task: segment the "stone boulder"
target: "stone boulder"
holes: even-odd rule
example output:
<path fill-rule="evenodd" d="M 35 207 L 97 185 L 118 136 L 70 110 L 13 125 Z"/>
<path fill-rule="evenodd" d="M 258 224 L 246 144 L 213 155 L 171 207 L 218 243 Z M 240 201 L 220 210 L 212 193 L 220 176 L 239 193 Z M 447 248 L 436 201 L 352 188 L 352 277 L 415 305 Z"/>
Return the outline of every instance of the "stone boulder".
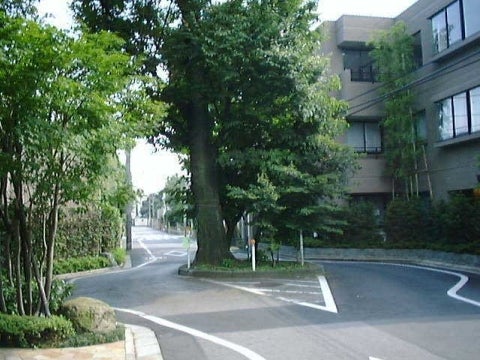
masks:
<path fill-rule="evenodd" d="M 102 301 L 96 299 L 85 297 L 79 297 L 67 301 L 61 306 L 60 313 L 71 321 L 74 327 L 77 332 L 85 332 L 108 333 L 116 329 L 116 318 L 114 310 L 109 305 Z"/>

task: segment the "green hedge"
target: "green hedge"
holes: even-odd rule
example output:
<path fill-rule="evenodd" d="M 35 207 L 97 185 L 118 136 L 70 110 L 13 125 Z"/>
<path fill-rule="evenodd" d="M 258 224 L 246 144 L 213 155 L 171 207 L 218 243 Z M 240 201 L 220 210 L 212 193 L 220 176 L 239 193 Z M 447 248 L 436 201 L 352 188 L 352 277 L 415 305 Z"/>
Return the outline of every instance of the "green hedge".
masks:
<path fill-rule="evenodd" d="M 120 246 L 123 229 L 123 219 L 118 209 L 110 206 L 105 206 L 101 209 L 95 208 L 86 210 L 84 209 L 68 209 L 63 212 L 60 217 L 57 235 L 55 252 L 57 259 L 66 259 L 75 257 L 96 256 L 103 252 L 110 252 Z"/>
<path fill-rule="evenodd" d="M 93 270 L 108 267 L 110 266 L 110 261 L 106 257 L 100 256 L 86 256 L 84 257 L 72 258 L 68 259 L 58 260 L 54 263 L 54 274 L 61 274 L 72 273 L 82 271 Z"/>
<path fill-rule="evenodd" d="M 49 347 L 54 346 L 71 337 L 75 334 L 72 323 L 64 318 L 59 316 L 52 316 L 47 318 L 43 317 L 30 316 L 8 315 L 0 313 L 0 345 L 3 347 L 18 347 L 22 348 L 35 347 Z"/>

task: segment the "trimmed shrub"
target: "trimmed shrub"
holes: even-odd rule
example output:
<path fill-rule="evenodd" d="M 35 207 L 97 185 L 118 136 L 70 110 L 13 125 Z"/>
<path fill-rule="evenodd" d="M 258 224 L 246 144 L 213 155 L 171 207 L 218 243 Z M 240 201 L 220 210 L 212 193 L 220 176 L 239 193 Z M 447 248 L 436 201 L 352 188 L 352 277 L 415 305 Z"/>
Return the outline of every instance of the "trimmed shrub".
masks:
<path fill-rule="evenodd" d="M 431 230 L 434 220 L 432 216 L 432 206 L 430 200 L 419 198 L 413 198 L 408 200 L 403 198 L 391 201 L 388 206 L 385 221 L 385 230 L 389 246 L 397 247 L 408 246 L 412 244 L 429 244 L 432 234 Z"/>
<path fill-rule="evenodd" d="M 377 245 L 381 243 L 383 239 L 379 232 L 378 219 L 375 213 L 375 208 L 373 204 L 367 201 L 358 201 L 350 204 L 344 208 L 344 217 L 347 224 L 343 230 L 343 234 L 338 237 L 341 243 L 346 242 L 350 244 L 354 247 L 362 246 L 362 244 L 372 244 Z"/>
<path fill-rule="evenodd" d="M 87 257 L 82 257 L 60 260 L 59 260 L 54 263 L 54 274 L 58 275 L 59 274 L 73 273 L 83 271 L 93 270 L 108 267 L 111 265 L 109 260 L 105 257 L 101 256 L 85 256 Z"/>
<path fill-rule="evenodd" d="M 103 252 L 110 252 L 114 249 L 120 246 L 123 227 L 123 221 L 119 210 L 111 206 L 103 206 L 103 209 L 68 209 L 60 216 L 55 252 L 58 259 L 67 259 L 73 257 L 95 256 Z"/>
<path fill-rule="evenodd" d="M 75 333 L 71 322 L 60 316 L 52 316 L 47 318 L 41 317 L 12 315 L 0 314 L 0 345 L 3 347 L 18 347 L 22 348 L 35 347 L 47 347 L 54 346 L 60 342 L 74 335 Z"/>

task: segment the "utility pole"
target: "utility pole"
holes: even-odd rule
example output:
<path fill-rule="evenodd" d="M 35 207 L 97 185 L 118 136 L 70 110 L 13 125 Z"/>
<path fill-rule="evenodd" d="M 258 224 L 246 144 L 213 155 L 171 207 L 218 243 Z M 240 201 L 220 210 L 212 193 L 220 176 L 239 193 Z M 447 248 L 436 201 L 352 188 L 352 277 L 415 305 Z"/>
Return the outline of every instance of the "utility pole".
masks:
<path fill-rule="evenodd" d="M 125 208 L 126 218 L 126 250 L 132 250 L 132 202 L 128 202 Z M 126 151 L 126 171 L 127 183 L 130 187 L 132 186 L 131 163 L 131 148 Z"/>

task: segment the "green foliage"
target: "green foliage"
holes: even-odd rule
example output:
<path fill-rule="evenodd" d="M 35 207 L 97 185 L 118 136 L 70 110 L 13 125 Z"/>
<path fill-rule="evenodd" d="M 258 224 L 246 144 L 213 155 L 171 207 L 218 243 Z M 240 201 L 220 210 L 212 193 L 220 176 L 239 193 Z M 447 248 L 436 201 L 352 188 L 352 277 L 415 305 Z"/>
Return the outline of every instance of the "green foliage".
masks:
<path fill-rule="evenodd" d="M 125 263 L 125 261 L 127 254 L 126 250 L 123 248 L 115 248 L 112 253 L 115 260 L 118 265 L 121 265 Z"/>
<path fill-rule="evenodd" d="M 342 212 L 340 216 L 345 220 L 345 224 L 342 228 L 342 234 L 332 235 L 333 241 L 343 243 L 349 243 L 356 247 L 355 244 L 380 244 L 383 240 L 380 231 L 379 217 L 375 213 L 375 208 L 373 204 L 367 201 L 354 201 L 342 208 Z"/>
<path fill-rule="evenodd" d="M 476 253 L 480 253 L 480 226 L 479 222 L 480 216 L 480 202 L 478 199 L 459 194 L 450 197 L 452 198 L 447 202 L 443 201 L 438 204 L 436 208 L 436 215 L 437 219 L 436 224 L 439 237 L 443 239 L 447 243 L 466 250 L 470 249 L 475 251 Z"/>
<path fill-rule="evenodd" d="M 234 226 L 244 212 L 255 212 L 255 222 L 264 238 L 273 239 L 283 232 L 316 227 L 323 231 L 336 231 L 334 198 L 341 195 L 345 172 L 352 164 L 352 152 L 334 140 L 346 126 L 343 119 L 345 104 L 334 99 L 330 94 L 338 89 L 339 79 L 329 75 L 328 60 L 317 53 L 324 34 L 316 24 L 316 1 L 240 1 L 212 2 L 191 0 L 175 2 L 175 12 L 150 2 L 140 4 L 136 1 L 104 2 L 98 5 L 86 0 L 74 0 L 74 11 L 92 30 L 106 29 L 120 34 L 126 41 L 126 49 L 133 54 L 145 53 L 148 58 L 145 72 L 156 77 L 159 62 L 167 69 L 170 77 L 167 86 L 153 93 L 169 103 L 168 115 L 157 127 L 152 139 L 169 148 L 191 156 L 186 166 L 191 170 L 198 224 L 199 260 L 203 248 L 211 249 L 211 262 L 218 263 L 226 256 L 222 219 L 226 223 L 229 236 L 233 236 Z"/>
<path fill-rule="evenodd" d="M 386 97 L 385 103 L 386 116 L 382 124 L 385 130 L 384 134 L 385 152 L 388 172 L 393 176 L 394 180 L 400 180 L 408 188 L 407 192 L 418 193 L 418 189 L 413 191 L 411 184 L 418 171 L 418 159 L 420 147 L 415 133 L 416 125 L 413 113 L 413 106 L 414 96 L 408 86 L 415 66 L 412 36 L 407 33 L 405 23 L 397 22 L 391 29 L 378 33 L 372 44 L 374 48 L 371 53 L 380 71 L 379 80 L 383 82 L 381 89 L 382 94 Z"/>
<path fill-rule="evenodd" d="M 111 266 L 110 265 L 110 261 L 105 257 L 101 256 L 86 256 L 73 258 L 68 259 L 58 260 L 54 263 L 54 274 L 60 274 L 73 273 L 83 271 L 99 269 Z"/>
<path fill-rule="evenodd" d="M 70 297 L 74 288 L 74 285 L 63 280 L 53 279 L 49 303 L 52 313 L 56 313 L 65 300 Z M 0 275 L 2 278 L 3 287 L 2 288 L 3 294 L 7 307 L 7 314 L 18 314 L 18 311 L 16 299 L 16 289 L 14 285 L 9 282 L 6 276 Z M 40 298 L 38 286 L 36 282 L 32 280 L 31 286 L 33 290 L 32 296 L 35 300 Z M 22 287 L 26 287 L 24 283 Z"/>
<path fill-rule="evenodd" d="M 60 343 L 58 347 L 76 347 L 89 346 L 114 342 L 119 341 L 123 341 L 125 338 L 125 327 L 122 325 L 118 325 L 115 331 L 107 333 L 94 333 L 90 332 L 77 334 Z"/>
<path fill-rule="evenodd" d="M 164 201 L 166 208 L 165 219 L 169 224 L 183 223 L 185 216 L 188 218 L 193 218 L 193 207 L 192 203 L 193 201 L 188 179 L 184 176 L 174 175 L 175 176 L 168 177 L 164 188 L 159 195 L 160 199 L 155 201 Z"/>
<path fill-rule="evenodd" d="M 409 200 L 399 199 L 391 202 L 387 210 L 387 215 L 385 223 L 385 229 L 387 236 L 386 246 L 398 248 L 422 248 L 463 253 L 480 254 L 480 228 L 478 221 L 480 214 L 480 202 L 474 198 L 461 195 L 453 195 L 449 201 L 442 201 L 435 203 L 427 199 L 414 198 Z"/>
<path fill-rule="evenodd" d="M 2 241 L 0 250 L 5 256 L 4 265 L 9 267 L 10 281 L 20 284 L 25 280 L 24 299 L 32 300 L 32 288 L 30 284 L 34 268 L 43 275 L 37 286 L 45 287 L 45 294 L 50 298 L 52 269 L 55 256 L 53 247 L 56 242 L 58 212 L 63 206 L 77 204 L 93 204 L 98 210 L 98 223 L 83 235 L 73 234 L 79 242 L 70 241 L 69 233 L 58 231 L 63 238 L 57 244 L 63 256 L 99 252 L 117 247 L 121 232 L 120 208 L 131 198 L 131 189 L 123 180 L 110 178 L 110 188 L 102 191 L 102 187 L 107 188 L 105 179 L 114 174 L 112 162 L 117 149 L 129 145 L 134 136 L 145 133 L 144 127 L 152 127 L 153 119 L 158 120 L 163 107 L 147 96 L 147 86 L 156 87 L 158 83 L 136 75 L 141 65 L 123 50 L 123 41 L 108 31 L 91 34 L 78 32 L 73 37 L 53 27 L 21 17 L 31 2 L 24 7 L 6 9 L 16 17 L 0 12 L 0 125 L 0 208 L 17 210 L 0 212 L 1 221 L 10 243 Z M 30 314 L 36 310 L 28 300 L 24 310 L 21 303 L 17 312 Z M 48 301 L 40 309 L 49 316 Z M 9 7 L 16 2 L 9 1 L 0 5 Z M 15 251 L 20 247 L 24 249 L 17 258 Z"/>
<path fill-rule="evenodd" d="M 57 236 L 56 248 L 56 252 L 59 259 L 66 259 L 85 256 L 96 256 L 103 252 L 110 252 L 119 247 L 123 230 L 123 221 L 119 209 L 105 204 L 104 208 L 72 209 L 68 209 L 61 214 Z"/>
<path fill-rule="evenodd" d="M 23 348 L 34 347 L 51 347 L 68 338 L 75 334 L 72 324 L 63 317 L 55 316 L 48 317 L 24 316 L 0 314 L 0 345 L 3 347 L 19 347 Z"/>
<path fill-rule="evenodd" d="M 404 199 L 399 198 L 390 202 L 387 208 L 385 223 L 385 229 L 388 241 L 391 243 L 399 245 L 403 244 L 429 242 L 433 221 L 431 204 L 429 200 L 420 198 Z"/>

